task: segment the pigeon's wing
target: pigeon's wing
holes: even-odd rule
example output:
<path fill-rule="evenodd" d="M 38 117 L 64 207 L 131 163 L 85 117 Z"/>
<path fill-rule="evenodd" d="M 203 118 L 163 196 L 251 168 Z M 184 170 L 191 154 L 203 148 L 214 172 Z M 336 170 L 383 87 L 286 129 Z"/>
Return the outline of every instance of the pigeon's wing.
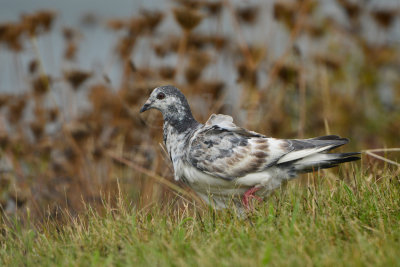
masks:
<path fill-rule="evenodd" d="M 358 153 L 345 153 L 333 154 L 325 152 L 347 143 L 348 139 L 342 138 L 333 135 L 301 140 L 297 139 L 290 140 L 270 138 L 260 134 L 246 130 L 235 125 L 232 118 L 226 115 L 217 115 L 213 114 L 204 126 L 197 131 L 190 140 L 187 155 L 188 162 L 198 169 L 213 176 L 228 180 L 232 180 L 239 177 L 242 177 L 248 174 L 262 171 L 272 166 L 285 167 L 291 168 L 297 172 L 305 172 L 320 168 L 326 168 L 333 167 L 340 163 L 359 159 L 353 156 Z"/>
<path fill-rule="evenodd" d="M 214 176 L 229 180 L 244 176 L 250 173 L 261 171 L 268 166 L 275 164 L 277 160 L 287 153 L 291 149 L 289 143 L 285 140 L 280 140 L 272 138 L 268 138 L 265 136 L 254 132 L 248 131 L 235 125 L 232 118 L 226 115 L 217 115 L 213 114 L 204 126 L 197 131 L 190 140 L 188 149 L 187 158 L 188 162 L 198 169 L 204 172 Z"/>

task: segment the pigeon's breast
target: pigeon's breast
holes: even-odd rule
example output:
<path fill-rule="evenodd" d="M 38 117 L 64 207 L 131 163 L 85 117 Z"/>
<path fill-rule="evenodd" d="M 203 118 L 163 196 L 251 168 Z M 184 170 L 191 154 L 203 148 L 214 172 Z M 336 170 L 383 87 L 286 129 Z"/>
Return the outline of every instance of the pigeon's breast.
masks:
<path fill-rule="evenodd" d="M 169 154 L 171 160 L 173 164 L 175 175 L 175 180 L 180 180 L 181 176 L 180 174 L 184 163 L 183 160 L 185 155 L 186 147 L 191 135 L 191 131 L 190 130 L 180 133 L 175 129 L 171 126 L 165 123 L 164 128 L 164 142 L 167 150 Z"/>

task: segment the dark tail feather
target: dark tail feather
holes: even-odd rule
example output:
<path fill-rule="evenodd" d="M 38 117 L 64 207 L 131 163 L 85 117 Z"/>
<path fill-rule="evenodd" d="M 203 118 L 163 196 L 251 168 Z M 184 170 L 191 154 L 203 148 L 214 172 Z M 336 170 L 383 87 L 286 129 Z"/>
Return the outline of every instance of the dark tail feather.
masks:
<path fill-rule="evenodd" d="M 341 138 L 340 136 L 334 135 L 328 135 L 324 136 L 321 136 L 313 138 L 310 138 L 310 140 L 335 140 L 342 139 L 349 140 L 346 138 Z"/>

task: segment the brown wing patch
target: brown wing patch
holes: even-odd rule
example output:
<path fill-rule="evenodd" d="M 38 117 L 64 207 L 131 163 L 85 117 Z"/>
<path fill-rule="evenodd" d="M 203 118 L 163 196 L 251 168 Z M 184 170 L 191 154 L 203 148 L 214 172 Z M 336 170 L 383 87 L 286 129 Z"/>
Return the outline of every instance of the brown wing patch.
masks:
<path fill-rule="evenodd" d="M 260 144 L 262 145 L 258 145 L 256 148 L 256 149 L 264 151 L 267 151 L 269 147 L 269 145 L 267 144 Z"/>
<path fill-rule="evenodd" d="M 267 153 L 263 151 L 258 151 L 253 153 L 252 154 L 252 155 L 258 158 L 264 158 L 268 156 L 268 153 Z"/>
<path fill-rule="evenodd" d="M 235 155 L 235 159 L 236 161 L 240 160 L 244 158 L 244 155 L 241 153 L 236 153 Z"/>
<path fill-rule="evenodd" d="M 266 162 L 265 158 L 256 158 L 258 159 L 254 159 L 254 163 L 255 161 L 257 165 L 256 166 L 257 170 L 258 169 L 263 166 Z"/>
<path fill-rule="evenodd" d="M 263 138 L 258 138 L 254 140 L 254 142 L 260 144 L 269 142 L 265 139 Z"/>
<path fill-rule="evenodd" d="M 237 177 L 240 177 L 252 172 L 257 171 L 261 166 L 265 164 L 265 163 L 264 159 L 258 158 L 253 158 L 250 162 L 241 168 L 239 169 L 237 169 Z"/>
<path fill-rule="evenodd" d="M 237 148 L 237 153 L 244 154 L 244 155 L 248 154 L 249 150 L 250 149 L 246 147 L 242 147 L 238 149 Z"/>
<path fill-rule="evenodd" d="M 280 144 L 280 148 L 285 149 L 286 149 L 290 146 L 289 142 L 285 141 Z"/>
<path fill-rule="evenodd" d="M 213 166 L 212 169 L 212 171 L 220 173 L 223 173 L 223 169 L 219 167 L 215 166 Z"/>

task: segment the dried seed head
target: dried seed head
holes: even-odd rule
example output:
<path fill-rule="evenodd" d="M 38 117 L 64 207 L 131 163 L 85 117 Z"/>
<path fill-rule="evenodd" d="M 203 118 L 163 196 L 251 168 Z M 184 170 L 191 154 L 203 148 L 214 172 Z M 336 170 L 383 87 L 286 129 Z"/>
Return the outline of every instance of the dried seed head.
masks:
<path fill-rule="evenodd" d="M 47 111 L 47 120 L 50 122 L 54 122 L 58 119 L 59 113 L 59 109 L 56 107 L 52 108 L 49 108 Z"/>
<path fill-rule="evenodd" d="M 190 31 L 197 27 L 201 22 L 204 16 L 199 12 L 196 10 L 185 7 L 179 7 L 181 8 L 176 8 L 173 10 L 175 19 L 176 21 L 181 27 L 182 28 L 187 31 Z"/>
<path fill-rule="evenodd" d="M 67 60 L 74 60 L 76 57 L 76 55 L 78 47 L 75 42 L 69 42 L 66 47 L 66 48 L 64 52 L 64 58 Z"/>
<path fill-rule="evenodd" d="M 30 74 L 35 74 L 37 70 L 39 64 L 37 60 L 34 59 L 30 61 L 28 66 L 28 70 Z"/>
<path fill-rule="evenodd" d="M 166 45 L 162 44 L 157 44 L 153 46 L 153 49 L 155 53 L 158 57 L 163 58 L 170 52 L 167 47 Z"/>
<path fill-rule="evenodd" d="M 129 19 L 127 23 L 128 36 L 136 37 L 140 35 L 144 32 L 146 31 L 146 26 L 147 26 L 145 21 L 146 20 L 141 17 L 133 17 Z"/>
<path fill-rule="evenodd" d="M 50 31 L 53 23 L 57 13 L 51 10 L 40 10 L 42 11 L 38 11 L 35 15 L 36 15 L 36 19 L 38 23 L 42 28 L 44 32 L 46 32 Z"/>
<path fill-rule="evenodd" d="M 90 135 L 90 129 L 89 129 L 87 124 L 81 122 L 76 121 L 72 122 L 71 122 L 65 125 L 65 129 L 77 143 L 82 142 L 86 140 Z"/>
<path fill-rule="evenodd" d="M 214 46 L 217 50 L 220 50 L 224 48 L 228 43 L 228 39 L 226 37 L 220 36 L 212 36 L 210 40 L 210 41 Z"/>
<path fill-rule="evenodd" d="M 68 27 L 64 27 L 62 30 L 63 36 L 65 41 L 70 42 L 74 41 L 77 37 L 79 34 L 77 30 L 73 28 Z"/>
<path fill-rule="evenodd" d="M 51 77 L 47 75 L 40 75 L 32 81 L 32 85 L 34 93 L 37 96 L 41 96 L 45 94 L 49 91 L 51 82 Z"/>
<path fill-rule="evenodd" d="M 338 0 L 339 3 L 342 7 L 346 13 L 348 17 L 352 20 L 357 20 L 361 12 L 361 8 L 357 3 L 351 2 L 347 0 Z"/>
<path fill-rule="evenodd" d="M 288 2 L 281 2 L 277 1 L 279 2 L 274 3 L 274 9 L 273 13 L 275 19 L 283 23 L 288 29 L 292 29 L 293 28 L 295 24 L 296 14 L 296 6 L 298 6 L 292 3 Z"/>
<path fill-rule="evenodd" d="M 152 33 L 160 24 L 162 21 L 164 17 L 164 14 L 160 12 L 154 11 L 143 10 L 142 9 L 141 14 L 144 20 L 144 24 L 148 32 Z"/>
<path fill-rule="evenodd" d="M 35 15 L 36 14 L 22 14 L 21 17 L 21 24 L 23 27 L 25 32 L 29 34 L 31 36 L 38 34 L 39 24 Z"/>
<path fill-rule="evenodd" d="M 253 24 L 257 21 L 259 9 L 259 7 L 255 6 L 248 6 L 240 8 L 239 7 L 236 11 L 236 14 L 239 20 L 240 21 L 247 24 Z"/>
<path fill-rule="evenodd" d="M 77 90 L 86 80 L 92 76 L 92 73 L 90 72 L 78 70 L 72 70 L 64 72 L 64 77 L 74 90 Z"/>
<path fill-rule="evenodd" d="M 31 35 L 36 35 L 42 32 L 46 32 L 50 31 L 52 25 L 55 17 L 55 12 L 47 10 L 42 10 L 32 14 L 25 14 L 21 16 L 21 24 L 24 28 L 27 33 Z"/>
<path fill-rule="evenodd" d="M 175 0 L 173 1 L 182 6 L 186 8 L 193 9 L 198 9 L 203 5 L 203 1 L 201 0 Z"/>
<path fill-rule="evenodd" d="M 6 24 L 0 24 L 0 42 L 4 42 L 7 46 L 10 49 L 15 52 L 19 52 L 23 50 L 23 46 L 21 42 L 21 38 L 25 31 L 24 27 L 20 24 L 4 23 Z"/>
<path fill-rule="evenodd" d="M 239 82 L 244 82 L 249 84 L 252 86 L 256 86 L 258 82 L 258 75 L 257 70 L 250 67 L 244 62 L 240 62 L 237 66 L 238 77 L 237 80 Z"/>
<path fill-rule="evenodd" d="M 376 23 L 383 27 L 384 28 L 389 28 L 393 23 L 396 17 L 397 11 L 395 10 L 372 10 L 371 13 Z"/>
<path fill-rule="evenodd" d="M 283 82 L 288 83 L 295 83 L 298 81 L 299 73 L 299 69 L 298 67 L 293 65 L 286 64 L 282 66 L 281 67 L 278 72 L 278 76 Z"/>
<path fill-rule="evenodd" d="M 309 24 L 306 26 L 306 30 L 309 35 L 314 38 L 320 38 L 324 37 L 327 32 L 327 23 L 320 23 L 313 25 L 314 24 Z"/>
<path fill-rule="evenodd" d="M 263 46 L 251 45 L 247 48 L 249 49 L 249 54 L 251 57 L 253 62 L 257 63 L 262 61 L 266 56 L 267 52 L 265 47 Z"/>
<path fill-rule="evenodd" d="M 216 16 L 220 15 L 223 5 L 222 7 L 222 2 L 206 2 L 201 5 L 206 9 L 207 13 L 211 16 Z"/>

